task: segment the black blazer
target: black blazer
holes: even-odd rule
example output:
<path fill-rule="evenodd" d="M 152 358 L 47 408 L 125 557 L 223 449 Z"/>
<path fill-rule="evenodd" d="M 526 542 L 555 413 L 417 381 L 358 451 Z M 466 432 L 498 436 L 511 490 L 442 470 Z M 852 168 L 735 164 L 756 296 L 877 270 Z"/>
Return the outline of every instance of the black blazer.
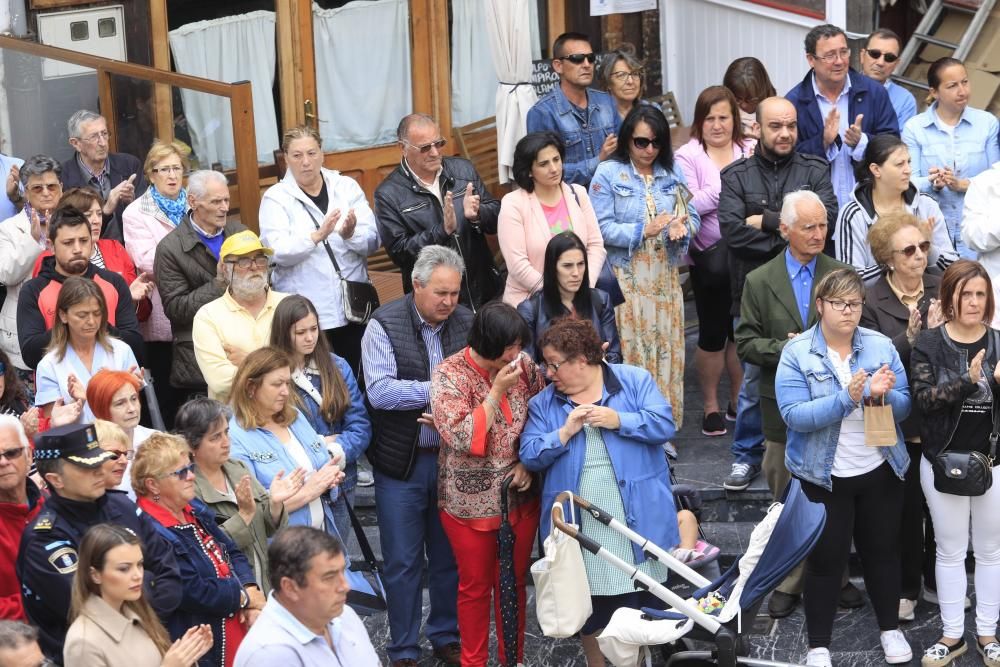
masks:
<path fill-rule="evenodd" d="M 867 289 L 859 325 L 879 332 L 891 339 L 899 354 L 902 365 L 909 375 L 912 348 L 906 334 L 910 314 L 908 309 L 897 297 L 888 283 L 886 273 Z M 927 314 L 931 299 L 937 299 L 941 278 L 925 271 L 923 278 L 924 293 L 917 305 L 922 317 L 922 328 L 926 330 Z M 920 410 L 912 409 L 908 418 L 900 424 L 905 439 L 912 438 L 920 435 Z"/>
<path fill-rule="evenodd" d="M 143 172 L 142 164 L 138 158 L 129 154 L 121 153 L 109 153 L 108 160 L 108 165 L 111 188 L 115 187 L 135 173 L 136 177 L 134 183 L 136 200 L 144 193 L 148 185 Z M 91 186 L 89 175 L 80 167 L 76 152 L 72 157 L 62 164 L 61 180 L 64 190 L 74 187 Z M 122 214 L 129 202 L 120 202 L 112 215 L 105 215 L 101 238 L 117 240 L 124 245 Z"/>

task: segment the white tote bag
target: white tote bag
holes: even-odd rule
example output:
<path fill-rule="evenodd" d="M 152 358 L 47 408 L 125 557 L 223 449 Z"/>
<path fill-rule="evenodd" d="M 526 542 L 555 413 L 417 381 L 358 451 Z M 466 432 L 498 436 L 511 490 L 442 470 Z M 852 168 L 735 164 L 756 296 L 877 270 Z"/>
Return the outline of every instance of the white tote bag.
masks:
<path fill-rule="evenodd" d="M 555 528 L 554 523 L 551 532 L 544 542 L 544 556 L 531 566 L 531 573 L 535 584 L 536 616 L 544 636 L 562 638 L 573 636 L 578 632 L 592 613 L 592 605 L 588 580 L 580 546 L 576 540 Z M 555 503 L 552 508 L 553 519 L 557 516 L 562 519 L 563 512 L 561 503 Z M 570 521 L 575 524 L 575 509 L 571 499 L 570 506 Z"/>

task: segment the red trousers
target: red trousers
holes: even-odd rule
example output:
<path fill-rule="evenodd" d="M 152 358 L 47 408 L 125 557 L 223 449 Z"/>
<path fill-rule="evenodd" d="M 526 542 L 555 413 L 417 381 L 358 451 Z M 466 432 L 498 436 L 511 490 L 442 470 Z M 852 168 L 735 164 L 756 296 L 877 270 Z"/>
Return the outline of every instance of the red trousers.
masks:
<path fill-rule="evenodd" d="M 492 592 L 500 664 L 506 664 L 499 603 L 499 565 L 497 540 L 498 530 L 484 531 L 474 529 L 462 523 L 444 511 L 440 511 L 441 522 L 455 555 L 459 578 L 457 607 L 459 631 L 461 638 L 461 667 L 486 667 L 489 655 L 490 608 Z M 539 523 L 539 515 L 533 514 L 521 518 L 513 527 L 515 536 L 514 565 L 518 598 L 518 662 L 523 662 L 523 653 L 526 610 L 526 577 L 530 563 L 531 551 Z"/>

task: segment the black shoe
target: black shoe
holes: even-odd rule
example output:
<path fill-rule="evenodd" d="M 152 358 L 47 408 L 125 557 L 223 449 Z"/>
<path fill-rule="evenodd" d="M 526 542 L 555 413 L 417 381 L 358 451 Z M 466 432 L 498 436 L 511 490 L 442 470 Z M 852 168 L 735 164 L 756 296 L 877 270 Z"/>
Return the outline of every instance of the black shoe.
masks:
<path fill-rule="evenodd" d="M 725 418 L 727 421 L 735 423 L 737 419 L 737 412 L 732 403 L 729 403 L 725 414 Z"/>
<path fill-rule="evenodd" d="M 461 663 L 461 646 L 459 642 L 452 642 L 445 645 L 435 647 L 433 653 L 437 659 L 450 667 L 460 667 Z"/>
<path fill-rule="evenodd" d="M 771 617 L 775 619 L 783 618 L 789 616 L 795 609 L 799 602 L 800 598 L 799 594 L 791 594 L 778 591 L 774 591 L 771 595 L 768 604 L 768 612 Z"/>
<path fill-rule="evenodd" d="M 702 433 L 707 436 L 724 436 L 727 432 L 724 416 L 722 412 L 706 413 L 703 418 Z"/>
<path fill-rule="evenodd" d="M 858 608 L 864 605 L 864 600 L 863 595 L 859 589 L 849 582 L 841 589 L 838 603 L 841 608 L 850 609 Z"/>

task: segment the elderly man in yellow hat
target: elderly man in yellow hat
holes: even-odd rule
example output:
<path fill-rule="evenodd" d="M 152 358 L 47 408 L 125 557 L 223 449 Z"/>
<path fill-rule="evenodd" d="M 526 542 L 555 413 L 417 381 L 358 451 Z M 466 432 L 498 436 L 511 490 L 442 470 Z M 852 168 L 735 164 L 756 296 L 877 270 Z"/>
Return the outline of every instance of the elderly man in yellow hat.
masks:
<path fill-rule="evenodd" d="M 247 230 L 229 236 L 223 243 L 220 252 L 219 273 L 228 286 L 221 297 L 202 306 L 195 315 L 192 332 L 195 355 L 200 370 L 207 384 L 209 397 L 227 402 L 236 368 L 249 353 L 268 344 L 274 311 L 277 305 L 286 295 L 270 290 L 268 281 L 270 260 L 273 251 L 262 244 L 258 236 L 251 231 Z"/>

